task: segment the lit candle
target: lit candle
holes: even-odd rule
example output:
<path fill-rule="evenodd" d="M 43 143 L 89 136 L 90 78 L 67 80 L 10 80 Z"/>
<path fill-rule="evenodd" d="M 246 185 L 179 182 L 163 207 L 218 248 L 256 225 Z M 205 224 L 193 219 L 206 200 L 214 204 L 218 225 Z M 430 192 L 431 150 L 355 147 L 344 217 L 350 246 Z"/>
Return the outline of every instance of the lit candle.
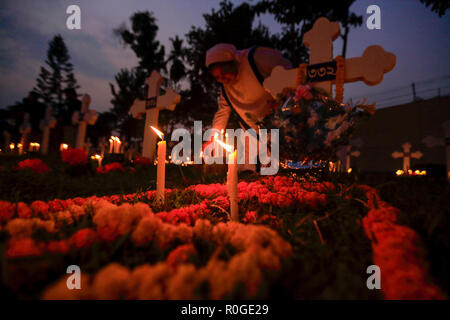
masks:
<path fill-rule="evenodd" d="M 101 155 L 97 154 L 93 156 L 91 156 L 91 159 L 99 161 L 98 162 L 98 167 L 101 167 L 101 165 L 103 157 Z"/>
<path fill-rule="evenodd" d="M 166 148 L 166 141 L 164 140 L 164 136 L 162 132 L 155 128 L 156 127 L 150 126 L 158 135 L 162 141 L 158 142 L 157 161 L 157 190 L 156 195 L 157 201 L 164 202 L 165 196 L 164 192 L 165 190 L 165 170 Z"/>
<path fill-rule="evenodd" d="M 113 145 L 114 141 L 112 136 L 109 140 L 109 153 L 111 154 L 113 151 Z"/>
<path fill-rule="evenodd" d="M 118 137 L 114 137 L 117 139 L 115 139 L 114 150 L 115 153 L 120 153 L 120 148 L 121 142 L 119 138 Z"/>
<path fill-rule="evenodd" d="M 67 144 L 64 143 L 60 145 L 60 151 L 67 150 L 68 148 L 68 144 Z"/>
<path fill-rule="evenodd" d="M 228 145 L 219 140 L 214 140 L 217 142 L 228 151 L 228 158 L 227 187 L 228 192 L 230 199 L 230 205 L 231 221 L 239 221 L 238 202 L 238 180 L 237 163 L 236 150 L 233 151 L 234 148 L 230 145 Z"/>
<path fill-rule="evenodd" d="M 24 144 L 20 143 L 16 146 L 18 147 L 18 152 L 20 156 L 23 152 L 23 145 Z"/>

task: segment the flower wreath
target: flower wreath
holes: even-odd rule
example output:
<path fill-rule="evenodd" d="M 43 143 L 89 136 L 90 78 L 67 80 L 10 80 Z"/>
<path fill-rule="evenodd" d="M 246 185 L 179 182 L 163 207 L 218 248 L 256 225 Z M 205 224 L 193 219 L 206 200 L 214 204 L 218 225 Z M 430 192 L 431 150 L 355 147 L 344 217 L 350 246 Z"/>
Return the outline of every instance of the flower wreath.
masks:
<path fill-rule="evenodd" d="M 365 104 L 366 100 L 353 105 L 349 103 L 343 104 L 332 98 L 322 89 L 313 87 L 309 84 L 301 83 L 296 89 L 285 89 L 275 98 L 273 107 L 274 112 L 270 114 L 259 123 L 261 127 L 272 129 L 279 129 L 280 139 L 280 161 L 290 160 L 299 162 L 314 161 L 336 161 L 336 153 L 339 148 L 349 143 L 350 135 L 361 121 L 370 117 L 375 111 L 375 104 Z"/>

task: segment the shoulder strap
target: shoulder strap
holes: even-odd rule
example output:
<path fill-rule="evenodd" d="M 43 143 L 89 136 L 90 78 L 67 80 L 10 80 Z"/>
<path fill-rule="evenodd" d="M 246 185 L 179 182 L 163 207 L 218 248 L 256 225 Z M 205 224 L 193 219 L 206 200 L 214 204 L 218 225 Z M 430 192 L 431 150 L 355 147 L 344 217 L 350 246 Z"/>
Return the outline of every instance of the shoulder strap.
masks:
<path fill-rule="evenodd" d="M 225 100 L 230 107 L 233 113 L 237 116 L 238 120 L 243 127 L 247 130 L 250 129 L 250 126 L 246 123 L 235 109 L 228 97 L 225 89 L 223 85 L 224 84 L 220 84 L 222 94 Z"/>
<path fill-rule="evenodd" d="M 254 54 L 258 46 L 253 46 L 250 50 L 248 54 L 248 60 L 251 67 L 256 77 L 261 85 L 263 84 L 264 78 L 259 71 L 256 65 L 254 58 Z"/>

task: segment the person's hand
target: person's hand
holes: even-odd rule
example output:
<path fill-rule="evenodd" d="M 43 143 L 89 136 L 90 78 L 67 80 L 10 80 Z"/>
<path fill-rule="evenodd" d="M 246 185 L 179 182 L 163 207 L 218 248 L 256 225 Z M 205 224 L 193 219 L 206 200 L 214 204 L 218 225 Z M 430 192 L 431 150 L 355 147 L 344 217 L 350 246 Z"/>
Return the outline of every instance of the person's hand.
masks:
<path fill-rule="evenodd" d="M 215 141 L 213 139 L 215 138 L 211 138 L 211 141 L 207 141 L 203 143 L 202 148 L 202 149 L 203 155 L 206 148 L 207 147 Z"/>

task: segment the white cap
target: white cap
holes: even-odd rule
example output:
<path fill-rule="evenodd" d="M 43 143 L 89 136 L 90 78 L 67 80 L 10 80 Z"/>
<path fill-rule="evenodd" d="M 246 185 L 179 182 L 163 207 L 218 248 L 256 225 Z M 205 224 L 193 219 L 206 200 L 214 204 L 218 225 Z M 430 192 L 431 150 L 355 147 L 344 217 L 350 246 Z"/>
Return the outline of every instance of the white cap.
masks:
<path fill-rule="evenodd" d="M 206 59 L 205 63 L 208 68 L 211 64 L 218 62 L 223 62 L 227 61 L 236 60 L 237 49 L 236 49 L 235 45 L 222 43 L 223 44 L 218 44 L 211 48 L 206 52 Z"/>

